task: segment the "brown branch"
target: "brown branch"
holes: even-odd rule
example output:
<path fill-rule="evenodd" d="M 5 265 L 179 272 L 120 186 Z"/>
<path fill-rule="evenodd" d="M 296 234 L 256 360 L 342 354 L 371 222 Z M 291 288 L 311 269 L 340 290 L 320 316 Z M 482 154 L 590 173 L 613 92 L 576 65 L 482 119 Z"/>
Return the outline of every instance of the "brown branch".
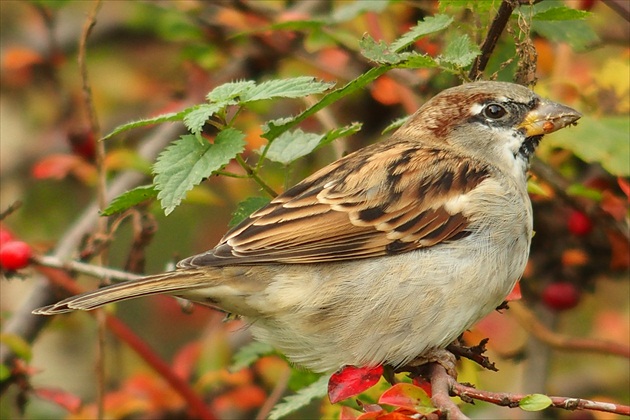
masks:
<path fill-rule="evenodd" d="M 184 400 L 190 409 L 195 418 L 211 420 L 217 418 L 205 404 L 202 398 L 190 387 L 188 383 L 178 376 L 165 361 L 160 358 L 150 347 L 119 319 L 102 311 L 100 311 L 104 314 L 105 324 L 110 331 L 119 339 L 126 344 L 134 351 L 168 383 Z M 78 294 L 84 291 L 68 274 L 63 271 L 52 268 L 40 266 L 38 270 L 48 278 L 55 285 L 64 289 L 72 294 Z"/>
<path fill-rule="evenodd" d="M 519 4 L 518 0 L 503 0 L 489 29 L 486 37 L 481 47 L 481 55 L 476 58 L 469 72 L 469 78 L 474 81 L 479 79 L 483 71 L 484 71 L 495 48 L 499 38 L 505 29 L 513 11 Z"/>
<path fill-rule="evenodd" d="M 448 376 L 450 388 L 453 395 L 461 398 L 477 400 L 488 402 L 496 405 L 514 408 L 519 406 L 520 401 L 529 395 L 523 394 L 499 393 L 495 392 L 480 390 L 473 387 L 458 383 Z M 578 398 L 566 397 L 550 396 L 551 406 L 571 411 L 580 410 L 589 410 L 606 412 L 630 416 L 630 406 L 606 402 L 601 402 Z"/>
<path fill-rule="evenodd" d="M 604 4 L 605 4 L 626 20 L 630 22 L 630 3 L 626 0 L 603 0 Z"/>
<path fill-rule="evenodd" d="M 427 377 L 430 379 L 432 395 L 431 399 L 436 408 L 450 420 L 467 420 L 469 419 L 453 401 L 450 397 L 452 387 L 454 383 L 458 383 L 451 377 L 443 366 L 437 363 L 431 363 L 428 369 Z"/>
<path fill-rule="evenodd" d="M 583 351 L 614 355 L 630 358 L 630 347 L 625 345 L 609 341 L 590 339 L 570 337 L 556 333 L 550 330 L 537 319 L 533 312 L 528 309 L 522 302 L 514 301 L 510 303 L 510 309 L 508 313 L 514 316 L 522 327 L 536 338 L 554 348 L 571 351 Z"/>

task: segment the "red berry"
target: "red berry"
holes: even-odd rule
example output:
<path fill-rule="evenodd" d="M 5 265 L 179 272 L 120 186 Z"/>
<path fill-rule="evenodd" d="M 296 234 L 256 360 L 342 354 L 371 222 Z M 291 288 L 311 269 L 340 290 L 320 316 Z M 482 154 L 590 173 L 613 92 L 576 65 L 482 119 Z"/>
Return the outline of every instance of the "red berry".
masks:
<path fill-rule="evenodd" d="M 23 268 L 27 266 L 32 255 L 31 247 L 23 241 L 10 241 L 2 244 L 0 247 L 0 266 L 5 269 L 10 270 L 15 270 Z"/>
<path fill-rule="evenodd" d="M 542 296 L 542 300 L 547 307 L 553 310 L 560 311 L 570 309 L 574 307 L 579 303 L 581 294 L 577 287 L 573 283 L 565 282 L 555 282 L 547 285 L 543 291 Z"/>
<path fill-rule="evenodd" d="M 580 236 L 584 236 L 590 233 L 593 226 L 591 221 L 589 217 L 583 213 L 578 211 L 572 211 L 569 216 L 567 223 L 568 230 L 575 235 Z"/>
<path fill-rule="evenodd" d="M 8 242 L 13 240 L 13 237 L 9 231 L 4 229 L 0 228 L 0 245 L 1 245 Z"/>

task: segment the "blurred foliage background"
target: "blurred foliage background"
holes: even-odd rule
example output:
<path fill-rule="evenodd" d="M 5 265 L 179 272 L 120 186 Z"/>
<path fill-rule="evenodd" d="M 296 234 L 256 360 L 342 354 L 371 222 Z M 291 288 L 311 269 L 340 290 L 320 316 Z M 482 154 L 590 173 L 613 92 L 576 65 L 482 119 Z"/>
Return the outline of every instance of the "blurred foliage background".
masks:
<path fill-rule="evenodd" d="M 538 152 L 532 187 L 536 230 L 530 263 L 522 285 L 523 303 L 551 333 L 627 345 L 630 340 L 628 216 L 630 161 L 630 81 L 628 16 L 599 1 L 544 1 L 545 8 L 567 6 L 585 15 L 533 17 L 533 9 L 517 8 L 482 77 L 510 81 L 523 72 L 523 56 L 536 63 L 537 92 L 581 110 L 585 115 L 578 126 L 546 137 Z M 181 109 L 202 102 L 209 91 L 224 82 L 307 76 L 344 85 L 374 65 L 360 54 L 359 42 L 365 33 L 377 40 L 393 41 L 422 19 L 440 12 L 455 18 L 450 29 L 418 40 L 412 49 L 438 58 L 457 36 L 467 35 L 473 44 L 481 45 L 500 1 L 288 1 L 165 1 L 104 2 L 88 41 L 86 58 L 94 103 L 103 135 L 124 123 Z M 19 200 L 23 205 L 3 220 L 1 226 L 43 254 L 55 249 L 95 199 L 95 139 L 86 113 L 77 58 L 79 41 L 92 1 L 1 1 L 0 212 Z M 267 403 L 317 380 L 317 376 L 292 368 L 278 355 L 264 356 L 239 372 L 228 371 L 234 352 L 250 339 L 246 328 L 237 321 L 222 323 L 223 314 L 200 306 L 184 311 L 175 299 L 161 296 L 117 304 L 112 311 L 200 394 L 211 411 L 221 418 L 247 418 L 270 412 Z M 5 332 L 5 326 L 24 306 L 35 287 L 48 281 L 41 271 L 33 268 L 5 275 L 1 282 L 2 343 L 16 353 L 21 364 L 4 367 L 0 418 L 95 418 L 96 412 L 97 325 L 92 314 L 78 313 L 50 319 L 32 343 Z M 629 359 L 612 352 L 577 351 L 570 345 L 555 349 L 532 336 L 521 319 L 508 311 L 491 315 L 465 336 L 472 345 L 489 336 L 489 354 L 501 371 L 489 372 L 463 361 L 459 379 L 493 391 L 534 392 L 629 403 Z M 110 220 L 111 233 L 106 239 L 109 266 L 130 270 L 129 255 L 139 231 L 150 235 L 132 266 L 147 273 L 161 272 L 180 258 L 212 248 L 224 233 L 239 201 L 266 195 L 253 180 L 213 175 L 190 192 L 184 202 L 168 218 L 153 200 Z M 322 132 L 356 122 L 364 123 L 360 132 L 319 149 L 288 165 L 267 161 L 259 174 L 271 188 L 279 192 L 341 155 L 384 137 L 381 133 L 391 122 L 415 111 L 427 97 L 462 81 L 469 64 L 444 68 L 396 69 L 302 123 L 303 131 Z M 188 410 L 185 401 L 126 345 L 106 334 L 104 410 L 108 418 L 184 418 Z M 163 148 L 185 130 L 179 122 L 130 130 L 107 141 L 105 162 L 109 181 L 130 172 L 144 175 L 148 184 L 153 161 L 141 153 L 146 143 L 161 142 Z M 246 135 L 245 158 L 254 164 L 263 145 L 261 125 L 267 120 L 295 115 L 313 103 L 310 99 L 262 101 L 239 115 L 236 124 Z M 464 408 L 474 418 L 526 418 L 528 413 L 479 403 Z M 296 417 L 339 417 L 339 408 L 317 400 L 292 415 Z M 607 413 L 547 411 L 533 418 L 606 419 Z M 86 237 L 72 253 L 74 259 L 88 254 L 95 241 Z M 98 282 L 87 276 L 75 275 L 82 287 L 95 288 Z M 385 385 L 380 386 L 363 400 L 373 401 Z M 244 173 L 233 161 L 224 169 Z M 204 135 L 213 136 L 212 126 L 205 126 Z M 560 298 L 552 293 L 561 283 Z"/>

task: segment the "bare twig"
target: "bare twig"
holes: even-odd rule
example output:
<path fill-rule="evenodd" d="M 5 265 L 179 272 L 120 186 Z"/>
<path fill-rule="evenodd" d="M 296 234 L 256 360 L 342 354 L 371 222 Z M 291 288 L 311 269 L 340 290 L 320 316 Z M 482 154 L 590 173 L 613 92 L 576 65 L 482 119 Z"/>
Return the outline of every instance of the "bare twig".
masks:
<path fill-rule="evenodd" d="M 473 387 L 458 383 L 448 376 L 450 388 L 453 394 L 461 398 L 472 399 L 489 402 L 499 406 L 518 407 L 521 400 L 529 396 L 525 394 L 501 393 L 479 390 Z M 584 399 L 569 397 L 550 396 L 551 406 L 571 411 L 580 410 L 589 410 L 606 412 L 630 416 L 630 406 L 606 402 L 601 402 Z"/>
<path fill-rule="evenodd" d="M 604 4 L 605 4 L 626 20 L 630 22 L 630 3 L 626 0 L 603 0 Z"/>
<path fill-rule="evenodd" d="M 288 383 L 291 376 L 291 369 L 287 368 L 283 374 L 280 377 L 271 393 L 267 399 L 259 410 L 256 416 L 256 420 L 263 420 L 267 418 L 270 412 L 283 395 L 287 388 Z"/>
<path fill-rule="evenodd" d="M 118 281 L 132 281 L 141 278 L 142 276 L 122 271 L 104 267 L 99 265 L 95 265 L 73 260 L 66 261 L 60 258 L 53 256 L 34 256 L 33 259 L 34 264 L 47 267 L 56 268 L 68 271 L 72 271 L 92 276 L 99 279 L 109 278 Z"/>
<path fill-rule="evenodd" d="M 152 349 L 119 319 L 102 311 L 108 331 L 109 330 L 132 349 L 168 383 L 186 402 L 195 418 L 211 420 L 216 418 L 203 401 L 190 387 L 187 382 L 177 375 L 166 362 L 161 359 Z M 78 294 L 84 292 L 79 285 L 75 282 L 63 271 L 47 267 L 39 267 L 40 272 L 49 278 L 50 282 L 63 288 L 73 294 Z"/>
<path fill-rule="evenodd" d="M 524 329 L 541 341 L 554 348 L 571 351 L 583 351 L 600 353 L 612 355 L 618 355 L 623 357 L 630 358 L 630 347 L 625 345 L 609 341 L 590 339 L 570 337 L 555 333 L 542 324 L 528 308 L 522 302 L 514 301 L 510 303 L 510 311 L 507 312 L 513 315 Z"/>
<path fill-rule="evenodd" d="M 7 217 L 13 213 L 17 210 L 22 206 L 22 202 L 18 200 L 10 204 L 8 208 L 0 213 L 0 221 L 4 220 Z"/>

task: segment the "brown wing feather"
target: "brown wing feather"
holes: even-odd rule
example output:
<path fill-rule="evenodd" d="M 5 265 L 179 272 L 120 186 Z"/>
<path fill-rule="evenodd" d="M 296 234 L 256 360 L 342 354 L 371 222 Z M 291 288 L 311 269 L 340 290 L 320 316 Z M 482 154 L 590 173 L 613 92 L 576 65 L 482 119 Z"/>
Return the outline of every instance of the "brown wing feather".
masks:
<path fill-rule="evenodd" d="M 408 251 L 437 244 L 466 234 L 467 220 L 462 214 L 450 214 L 445 207 L 445 202 L 471 190 L 488 176 L 488 169 L 462 157 L 402 140 L 393 143 L 377 144 L 345 157 L 311 176 L 276 198 L 267 206 L 251 215 L 248 219 L 227 233 L 215 249 L 189 258 L 180 262 L 179 267 L 206 265 L 247 265 L 265 263 L 308 263 L 345 260 L 380 256 Z"/>

